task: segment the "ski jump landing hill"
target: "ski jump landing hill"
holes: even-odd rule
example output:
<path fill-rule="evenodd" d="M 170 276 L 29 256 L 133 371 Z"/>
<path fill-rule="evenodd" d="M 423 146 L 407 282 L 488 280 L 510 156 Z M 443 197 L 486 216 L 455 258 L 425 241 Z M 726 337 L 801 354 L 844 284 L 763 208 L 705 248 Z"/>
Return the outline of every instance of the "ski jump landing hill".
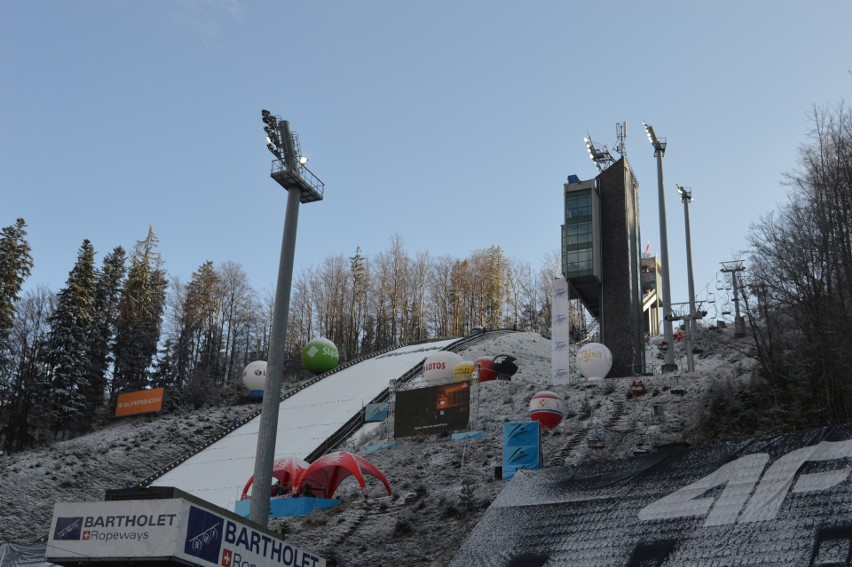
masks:
<path fill-rule="evenodd" d="M 335 448 L 338 443 L 361 428 L 364 407 L 369 403 L 386 399 L 389 380 L 411 378 L 418 373 L 425 358 L 439 350 L 455 350 L 480 339 L 480 336 L 413 344 L 383 353 L 323 375 L 308 387 L 285 393 L 280 405 L 274 458 L 291 456 L 310 461 Z M 212 444 L 145 480 L 141 484 L 147 486 L 174 487 L 225 509 L 232 510 L 249 478 L 253 475 L 260 422 L 259 413 Z"/>

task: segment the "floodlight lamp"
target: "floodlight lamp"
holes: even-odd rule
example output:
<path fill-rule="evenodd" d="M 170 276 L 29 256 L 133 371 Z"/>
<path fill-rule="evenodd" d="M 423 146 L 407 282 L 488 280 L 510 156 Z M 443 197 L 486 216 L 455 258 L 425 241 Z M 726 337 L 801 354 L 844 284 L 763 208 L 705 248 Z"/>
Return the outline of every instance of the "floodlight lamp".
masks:
<path fill-rule="evenodd" d="M 691 202 L 692 200 L 692 195 L 691 188 L 680 186 L 681 185 L 676 185 L 678 191 L 681 197 L 682 201 Z"/>
<path fill-rule="evenodd" d="M 271 115 L 270 111 L 266 110 L 267 109 L 262 109 L 261 114 L 262 114 L 262 118 L 266 119 L 267 118 Z"/>
<path fill-rule="evenodd" d="M 280 159 L 281 157 L 278 148 L 274 144 L 270 143 L 268 143 L 266 147 L 272 153 L 278 158 Z"/>
<path fill-rule="evenodd" d="M 303 155 L 301 156 L 300 156 L 298 160 L 301 165 L 305 165 L 309 161 L 307 157 Z"/>
<path fill-rule="evenodd" d="M 646 131 L 648 138 L 652 145 L 656 148 L 658 144 L 658 140 L 655 134 L 653 127 L 649 124 L 643 122 L 643 125 Z"/>

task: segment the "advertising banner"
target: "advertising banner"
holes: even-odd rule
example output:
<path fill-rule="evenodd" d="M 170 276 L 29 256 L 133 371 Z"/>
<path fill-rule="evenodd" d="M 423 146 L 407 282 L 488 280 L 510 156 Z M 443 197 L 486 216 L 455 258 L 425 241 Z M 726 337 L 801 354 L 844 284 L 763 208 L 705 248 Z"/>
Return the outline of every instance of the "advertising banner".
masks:
<path fill-rule="evenodd" d="M 503 439 L 502 480 L 510 480 L 519 469 L 537 469 L 542 466 L 541 435 L 540 423 L 535 421 L 528 422 L 514 422 L 504 423 Z"/>
<path fill-rule="evenodd" d="M 389 402 L 383 402 L 381 403 L 370 403 L 366 405 L 364 421 L 368 423 L 371 422 L 379 422 L 383 421 L 388 417 L 389 411 Z"/>
<path fill-rule="evenodd" d="M 118 395 L 115 414 L 116 417 L 161 411 L 163 401 L 164 387 L 125 393 Z"/>
<path fill-rule="evenodd" d="M 570 364 L 569 341 L 570 336 L 569 313 L 569 295 L 567 282 L 561 275 L 553 278 L 552 291 L 552 313 L 551 330 L 552 352 L 551 370 L 552 374 L 551 379 L 553 384 L 559 384 L 564 385 L 569 383 L 570 371 Z"/>
<path fill-rule="evenodd" d="M 168 557 L 172 555 L 180 532 L 179 519 L 188 503 L 178 500 L 72 503 L 59 502 L 55 506 L 46 556 L 50 560 L 55 557 L 88 557 L 100 559 L 114 557 Z"/>
<path fill-rule="evenodd" d="M 156 500 L 127 500 L 56 504 L 46 551 L 46 560 L 62 565 L 76 565 L 81 563 L 111 561 L 147 563 L 175 559 L 194 565 L 222 567 L 270 567 L 274 566 L 323 567 L 326 563 L 324 559 L 293 546 L 245 523 L 182 499 L 160 499 Z"/>
<path fill-rule="evenodd" d="M 398 391 L 396 395 L 394 425 L 394 437 L 402 437 L 464 430 L 468 426 L 470 414 L 470 382 L 457 382 L 412 390 Z"/>
<path fill-rule="evenodd" d="M 515 476 L 488 508 L 450 565 L 461 567 L 473 565 L 506 565 L 506 557 L 535 556 L 540 564 L 578 567 L 671 566 L 696 565 L 786 567 L 850 565 L 852 554 L 852 425 L 847 424 L 697 448 L 680 448 L 609 460 L 586 460 L 575 466 L 553 466 Z"/>

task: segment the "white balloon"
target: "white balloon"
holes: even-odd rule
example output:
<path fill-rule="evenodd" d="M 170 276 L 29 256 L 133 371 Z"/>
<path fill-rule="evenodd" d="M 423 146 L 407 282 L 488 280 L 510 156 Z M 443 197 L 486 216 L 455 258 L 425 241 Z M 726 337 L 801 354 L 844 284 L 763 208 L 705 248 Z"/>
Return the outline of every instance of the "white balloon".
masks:
<path fill-rule="evenodd" d="M 454 380 L 453 374 L 455 369 L 463 360 L 461 356 L 455 353 L 447 351 L 439 351 L 427 357 L 424 362 L 424 381 L 429 385 L 438 385 L 453 382 Z"/>
<path fill-rule="evenodd" d="M 588 343 L 578 350 L 576 358 L 578 369 L 581 375 L 588 379 L 601 378 L 605 378 L 612 366 L 612 355 L 609 349 L 605 345 L 598 343 Z"/>
<path fill-rule="evenodd" d="M 250 363 L 243 369 L 243 383 L 249 391 L 263 391 L 265 387 L 265 382 L 267 374 L 267 361 L 258 360 Z"/>

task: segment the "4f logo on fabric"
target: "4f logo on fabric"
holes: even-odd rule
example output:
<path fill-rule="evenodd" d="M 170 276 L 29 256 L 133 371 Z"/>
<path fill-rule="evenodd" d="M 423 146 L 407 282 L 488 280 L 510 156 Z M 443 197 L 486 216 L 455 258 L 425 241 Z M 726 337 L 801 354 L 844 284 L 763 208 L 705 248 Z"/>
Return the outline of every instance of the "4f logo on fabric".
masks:
<path fill-rule="evenodd" d="M 797 449 L 781 457 L 764 470 L 770 457 L 765 452 L 747 455 L 726 464 L 701 479 L 644 507 L 638 514 L 640 520 L 669 519 L 696 516 L 706 516 L 704 526 L 713 526 L 762 521 L 775 519 L 788 492 L 796 494 L 827 490 L 846 480 L 852 470 L 849 465 L 830 470 L 796 475 L 805 463 L 843 459 L 852 457 L 852 440 L 838 442 L 822 442 L 816 445 Z M 725 485 L 719 497 L 700 497 L 710 490 Z"/>

